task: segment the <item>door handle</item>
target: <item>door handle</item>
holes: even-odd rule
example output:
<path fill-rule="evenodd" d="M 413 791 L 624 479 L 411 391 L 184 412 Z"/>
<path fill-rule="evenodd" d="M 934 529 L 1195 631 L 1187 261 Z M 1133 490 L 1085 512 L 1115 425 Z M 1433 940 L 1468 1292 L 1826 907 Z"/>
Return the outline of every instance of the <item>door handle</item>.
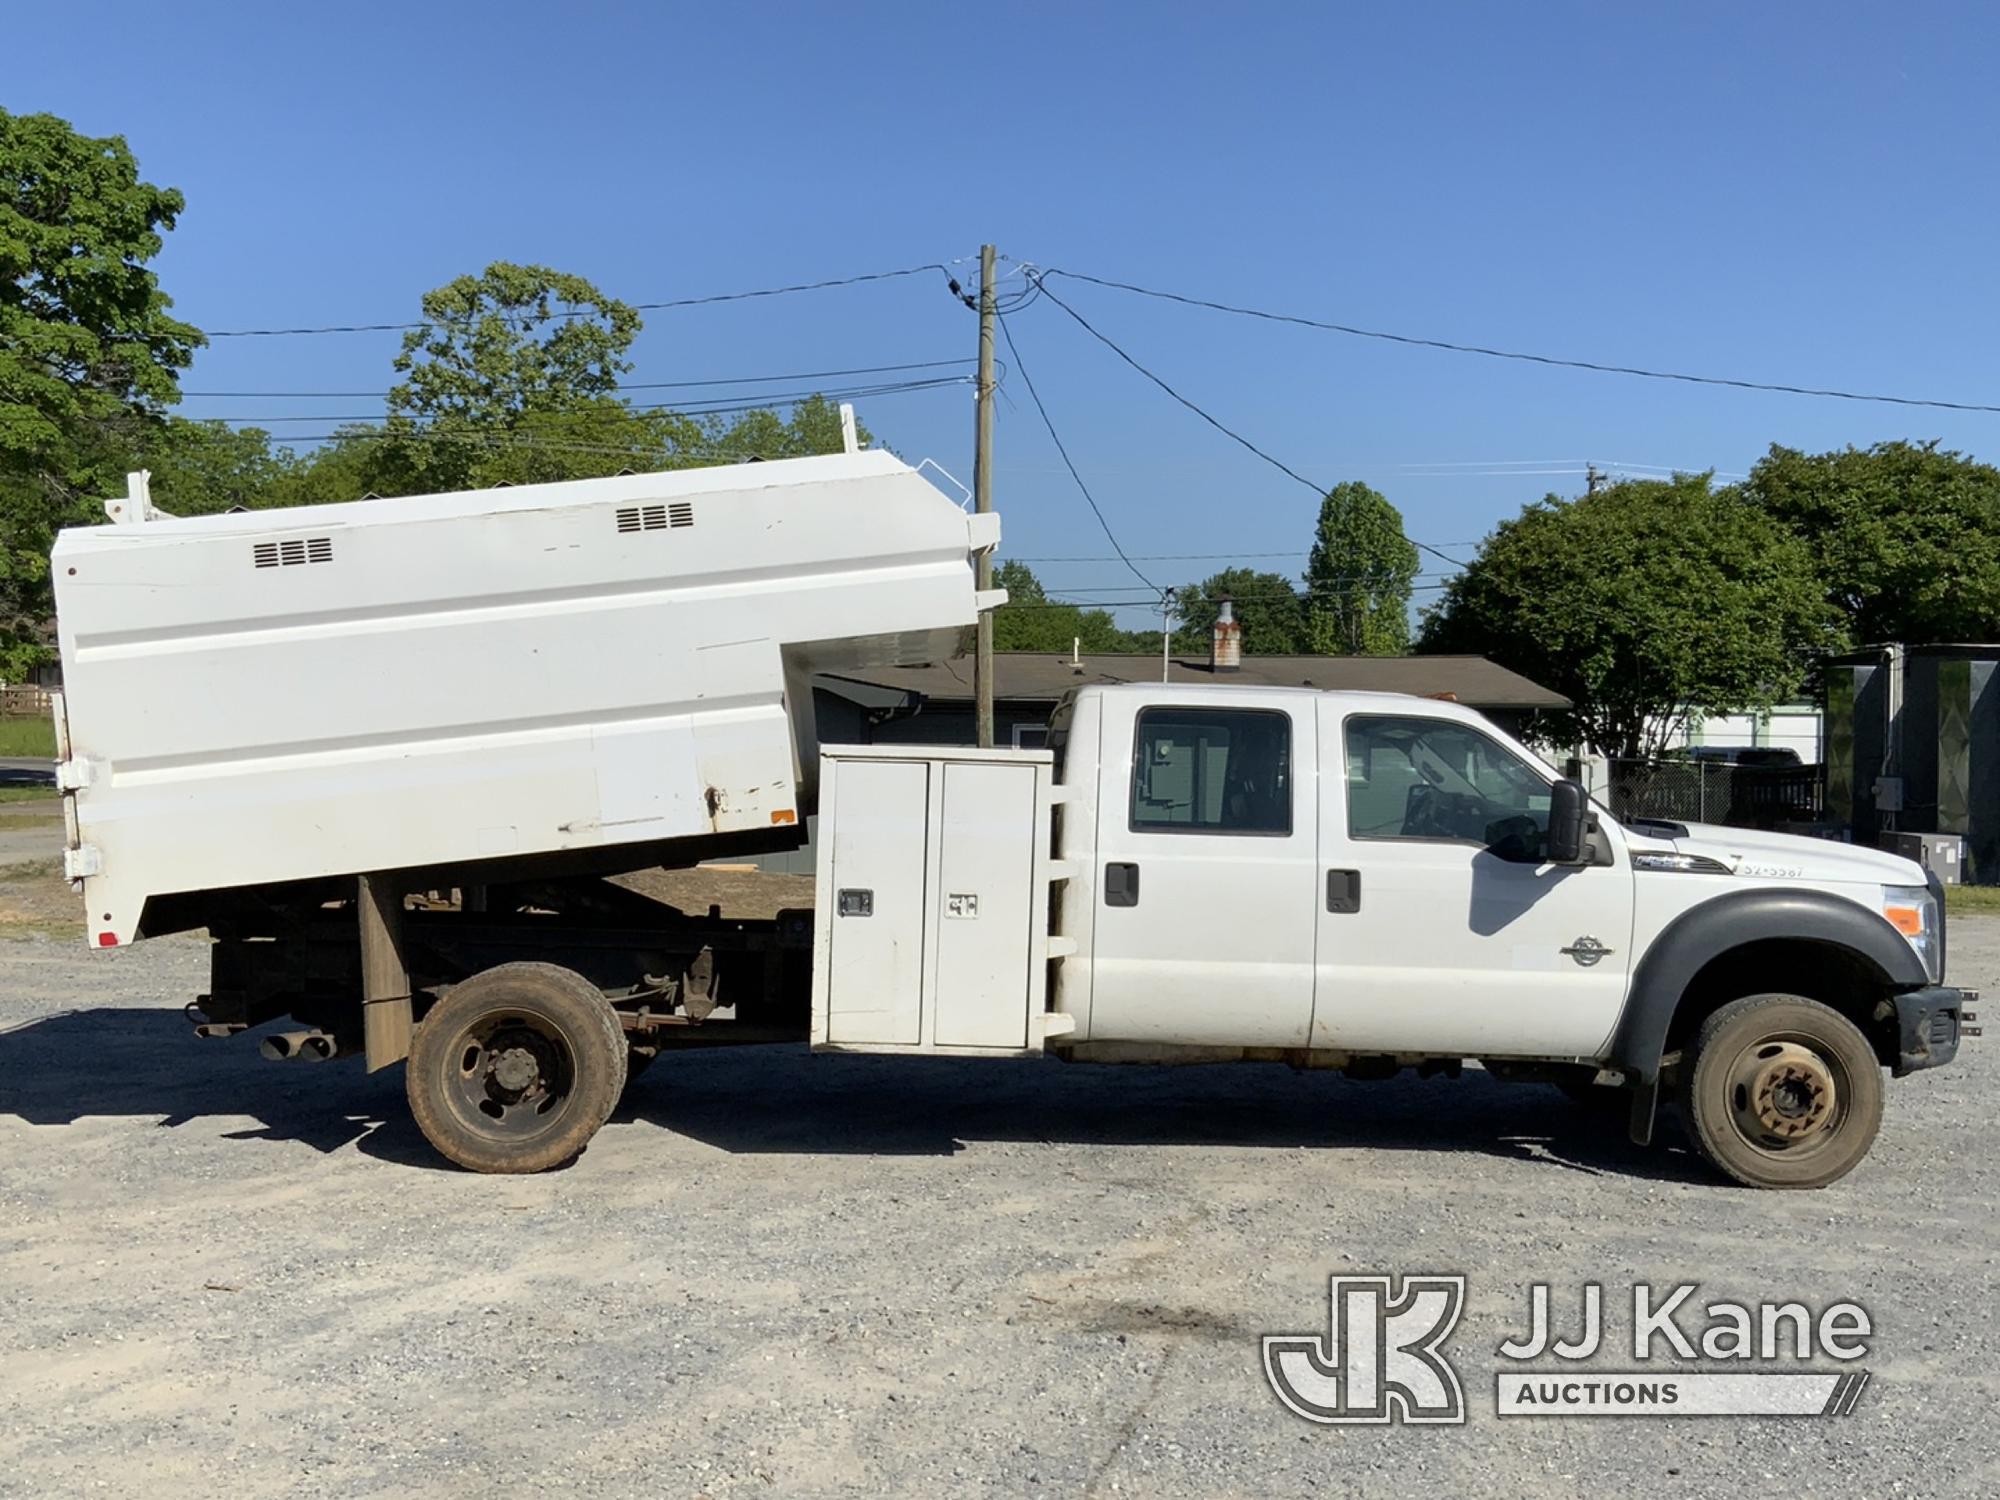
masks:
<path fill-rule="evenodd" d="M 1105 905 L 1116 907 L 1132 907 L 1139 903 L 1139 868 L 1136 863 L 1107 863 L 1105 870 Z"/>
<path fill-rule="evenodd" d="M 1351 914 L 1359 911 L 1361 897 L 1361 872 L 1357 870 L 1330 869 L 1327 873 L 1326 908 L 1330 914 Z"/>

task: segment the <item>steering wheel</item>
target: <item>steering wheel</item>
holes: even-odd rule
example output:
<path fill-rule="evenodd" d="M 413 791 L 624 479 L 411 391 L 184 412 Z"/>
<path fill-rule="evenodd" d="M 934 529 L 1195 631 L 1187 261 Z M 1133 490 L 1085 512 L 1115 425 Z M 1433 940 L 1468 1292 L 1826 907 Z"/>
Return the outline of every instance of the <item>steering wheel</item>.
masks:
<path fill-rule="evenodd" d="M 1488 824 L 1485 833 L 1488 850 L 1505 859 L 1527 862 L 1539 861 L 1542 853 L 1543 831 L 1541 824 L 1531 815 L 1517 814 L 1498 819 Z"/>
<path fill-rule="evenodd" d="M 1445 794 L 1429 784 L 1417 784 L 1410 787 L 1407 794 L 1402 834 L 1412 837 L 1453 837 L 1453 832 L 1446 822 Z"/>

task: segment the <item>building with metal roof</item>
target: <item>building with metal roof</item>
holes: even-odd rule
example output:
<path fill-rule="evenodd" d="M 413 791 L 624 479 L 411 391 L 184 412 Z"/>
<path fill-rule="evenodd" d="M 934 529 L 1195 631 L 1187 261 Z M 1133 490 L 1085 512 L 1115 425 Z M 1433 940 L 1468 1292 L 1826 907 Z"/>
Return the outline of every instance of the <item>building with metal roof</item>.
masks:
<path fill-rule="evenodd" d="M 995 655 L 995 739 L 1000 744 L 1038 745 L 1051 708 L 1070 690 L 1089 685 L 1162 681 L 1406 693 L 1450 699 L 1478 709 L 1506 729 L 1517 733 L 1535 711 L 1569 707 L 1568 699 L 1483 657 L 1458 655 L 1375 657 L 1315 656 L 1242 656 L 1237 667 L 1217 666 L 1213 657 L 1162 657 L 1146 654 L 1002 653 Z M 917 666 L 889 667 L 816 677 L 821 742 L 973 744 L 973 663 L 967 656 Z"/>

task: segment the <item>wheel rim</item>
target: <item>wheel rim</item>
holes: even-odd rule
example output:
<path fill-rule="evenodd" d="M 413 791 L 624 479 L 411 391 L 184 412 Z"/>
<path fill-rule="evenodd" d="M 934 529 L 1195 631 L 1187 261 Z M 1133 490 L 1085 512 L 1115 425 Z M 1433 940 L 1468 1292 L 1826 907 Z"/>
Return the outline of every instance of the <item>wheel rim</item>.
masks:
<path fill-rule="evenodd" d="M 1727 1075 L 1729 1114 L 1736 1131 L 1746 1143 L 1768 1156 L 1796 1159 L 1817 1153 L 1835 1140 L 1850 1112 L 1853 1090 L 1845 1068 L 1812 1038 L 1790 1034 L 1763 1038 L 1744 1047 L 1731 1062 Z"/>
<path fill-rule="evenodd" d="M 516 1143 L 548 1133 L 560 1125 L 575 1094 L 575 1048 L 555 1020 L 527 1009 L 494 1012 L 464 1025 L 442 1059 L 444 1094 L 454 1114 L 470 1129 L 491 1140 Z"/>

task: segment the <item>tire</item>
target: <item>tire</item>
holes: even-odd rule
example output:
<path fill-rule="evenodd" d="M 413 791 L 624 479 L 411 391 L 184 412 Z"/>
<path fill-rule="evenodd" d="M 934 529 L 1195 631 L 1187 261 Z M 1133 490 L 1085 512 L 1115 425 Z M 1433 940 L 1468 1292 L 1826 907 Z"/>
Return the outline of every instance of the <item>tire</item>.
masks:
<path fill-rule="evenodd" d="M 1821 1188 L 1843 1177 L 1866 1155 L 1879 1129 L 1883 1108 L 1882 1067 L 1871 1044 L 1853 1022 L 1823 1003 L 1786 994 L 1761 994 L 1734 1000 L 1709 1016 L 1698 1030 L 1692 1066 L 1683 1083 L 1683 1107 L 1694 1142 L 1707 1160 L 1736 1182 L 1759 1189 Z"/>
<path fill-rule="evenodd" d="M 468 1170 L 485 1173 L 534 1173 L 562 1164 L 581 1152 L 615 1107 L 626 1080 L 627 1044 L 615 1011 L 597 989 L 575 972 L 549 964 L 520 962 L 491 968 L 454 987 L 430 1009 L 416 1032 L 406 1068 L 406 1087 L 411 1110 L 422 1133 L 441 1154 Z"/>

